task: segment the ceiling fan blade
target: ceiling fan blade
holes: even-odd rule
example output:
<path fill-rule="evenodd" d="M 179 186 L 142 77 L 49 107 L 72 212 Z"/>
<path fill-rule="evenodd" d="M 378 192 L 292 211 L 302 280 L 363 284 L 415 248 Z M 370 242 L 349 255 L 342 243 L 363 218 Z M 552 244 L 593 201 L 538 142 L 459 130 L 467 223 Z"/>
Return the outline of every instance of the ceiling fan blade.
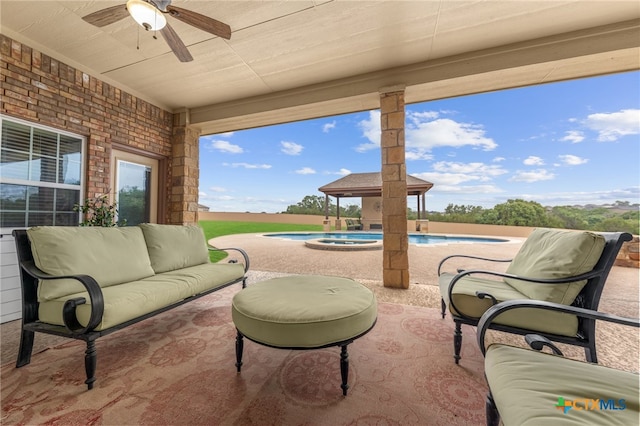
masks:
<path fill-rule="evenodd" d="M 90 14 L 83 17 L 82 19 L 91 24 L 98 27 L 102 27 L 116 22 L 128 16 L 129 16 L 128 10 L 124 4 L 120 4 L 120 5 L 109 7 Z"/>
<path fill-rule="evenodd" d="M 231 30 L 230 26 L 222 22 L 192 11 L 173 6 L 167 6 L 167 11 L 175 18 L 183 22 L 210 33 L 212 34 L 228 40 L 231 36 Z"/>
<path fill-rule="evenodd" d="M 165 27 L 160 30 L 160 32 L 171 49 L 181 62 L 189 62 L 193 60 L 193 58 L 187 48 L 177 34 L 173 28 L 167 23 Z"/>

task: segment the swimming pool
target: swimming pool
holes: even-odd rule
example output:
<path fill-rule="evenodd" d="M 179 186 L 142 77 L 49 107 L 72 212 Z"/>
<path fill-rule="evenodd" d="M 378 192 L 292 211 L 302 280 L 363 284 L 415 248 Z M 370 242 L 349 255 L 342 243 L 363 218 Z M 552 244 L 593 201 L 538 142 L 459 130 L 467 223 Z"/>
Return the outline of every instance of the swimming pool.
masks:
<path fill-rule="evenodd" d="M 329 239 L 335 240 L 339 239 L 350 240 L 383 240 L 383 233 L 359 232 L 309 232 L 305 233 L 301 232 L 299 233 L 282 233 L 264 234 L 265 236 L 292 240 L 302 240 Z M 437 235 L 409 233 L 409 243 L 418 245 L 437 244 L 462 243 L 497 243 L 510 241 L 506 239 L 481 237 L 465 237 L 459 236 Z"/>

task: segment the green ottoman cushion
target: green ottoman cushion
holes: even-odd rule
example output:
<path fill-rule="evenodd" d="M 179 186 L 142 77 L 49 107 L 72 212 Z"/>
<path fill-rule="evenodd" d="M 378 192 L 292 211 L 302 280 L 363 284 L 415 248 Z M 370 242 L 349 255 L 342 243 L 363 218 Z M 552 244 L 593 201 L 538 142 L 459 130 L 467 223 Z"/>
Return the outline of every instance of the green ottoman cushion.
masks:
<path fill-rule="evenodd" d="M 276 278 L 252 285 L 236 294 L 232 302 L 232 316 L 234 324 L 240 333 L 250 339 L 269 346 L 288 348 L 315 348 L 333 345 L 359 336 L 368 331 L 375 323 L 377 316 L 377 303 L 374 294 L 364 286 L 350 279 L 338 277 L 309 275 Z"/>

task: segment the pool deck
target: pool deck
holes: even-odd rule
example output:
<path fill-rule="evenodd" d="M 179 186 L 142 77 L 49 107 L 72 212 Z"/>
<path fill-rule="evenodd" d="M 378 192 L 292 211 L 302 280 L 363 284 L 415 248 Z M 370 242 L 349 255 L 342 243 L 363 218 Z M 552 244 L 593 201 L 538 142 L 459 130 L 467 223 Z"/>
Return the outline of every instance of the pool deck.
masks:
<path fill-rule="evenodd" d="M 511 258 L 518 252 L 525 238 L 515 238 L 503 243 L 460 243 L 425 245 L 409 244 L 409 262 L 410 284 L 409 289 L 385 288 L 382 283 L 383 251 L 341 251 L 317 250 L 305 247 L 304 241 L 266 237 L 261 234 L 238 234 L 211 239 L 210 244 L 217 247 L 241 247 L 248 253 L 251 261 L 251 280 L 259 280 L 265 277 L 284 274 L 319 274 L 349 277 L 359 281 L 374 291 L 380 300 L 413 305 L 438 308 L 441 304 L 437 278 L 437 268 L 441 259 L 452 254 L 467 254 L 500 259 Z M 638 318 L 640 302 L 640 276 L 636 268 L 613 267 L 603 292 L 600 310 L 620 315 Z M 498 271 L 504 271 L 509 264 L 503 263 L 493 263 L 489 265 L 485 262 L 469 259 L 461 259 L 457 263 L 451 262 L 450 270 L 460 267 L 492 269 Z"/>

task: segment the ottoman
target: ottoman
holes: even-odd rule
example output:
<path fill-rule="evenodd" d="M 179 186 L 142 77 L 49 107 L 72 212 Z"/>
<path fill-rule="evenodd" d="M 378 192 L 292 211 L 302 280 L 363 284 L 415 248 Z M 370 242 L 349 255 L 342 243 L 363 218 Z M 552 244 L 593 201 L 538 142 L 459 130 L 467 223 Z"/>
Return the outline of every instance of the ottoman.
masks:
<path fill-rule="evenodd" d="M 300 275 L 272 279 L 260 282 L 243 289 L 234 296 L 232 303 L 232 318 L 237 330 L 236 345 L 236 371 L 241 372 L 243 345 L 243 337 L 266 346 L 285 349 L 315 349 L 337 346 L 341 346 L 340 365 L 343 395 L 347 395 L 348 367 L 348 345 L 372 329 L 377 319 L 377 304 L 375 296 L 369 289 L 353 280 L 341 277 L 312 275 Z"/>

